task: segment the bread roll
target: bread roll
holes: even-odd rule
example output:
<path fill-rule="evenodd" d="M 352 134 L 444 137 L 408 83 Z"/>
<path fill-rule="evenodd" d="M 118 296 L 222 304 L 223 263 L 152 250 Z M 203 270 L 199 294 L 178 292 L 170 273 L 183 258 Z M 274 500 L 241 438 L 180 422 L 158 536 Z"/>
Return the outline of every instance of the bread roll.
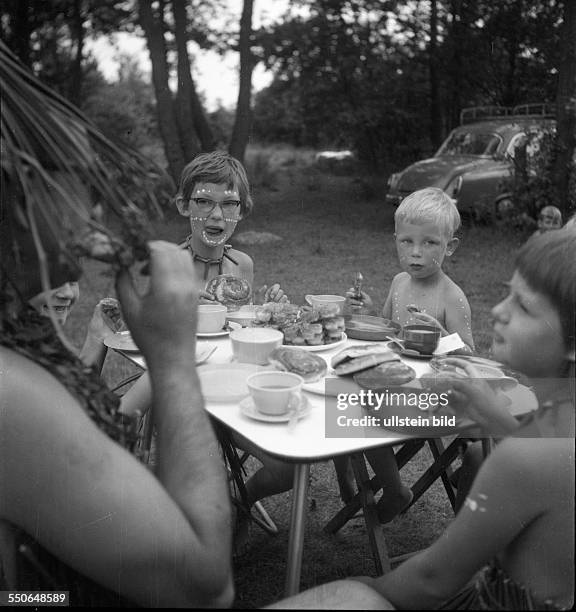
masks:
<path fill-rule="evenodd" d="M 269 357 L 269 363 L 279 370 L 291 372 L 300 375 L 306 383 L 316 382 L 325 376 L 327 372 L 327 364 L 322 358 L 309 351 L 303 349 L 286 347 L 280 347 L 273 350 Z"/>

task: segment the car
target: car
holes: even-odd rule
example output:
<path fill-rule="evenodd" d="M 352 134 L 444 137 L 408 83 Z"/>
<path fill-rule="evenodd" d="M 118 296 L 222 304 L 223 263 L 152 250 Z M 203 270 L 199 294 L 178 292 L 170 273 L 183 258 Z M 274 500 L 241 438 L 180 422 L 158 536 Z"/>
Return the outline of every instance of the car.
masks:
<path fill-rule="evenodd" d="M 544 134 L 554 134 L 556 123 L 550 106 L 546 104 L 530 104 L 514 107 L 476 107 L 464 109 L 461 114 L 461 125 L 451 132 L 433 157 L 416 162 L 400 172 L 391 175 L 388 180 L 387 202 L 396 206 L 410 193 L 426 187 L 437 187 L 442 189 L 455 200 L 460 212 L 477 220 L 503 217 L 514 206 L 512 195 L 514 181 L 516 148 L 526 144 L 528 172 L 534 167 L 534 159 L 538 154 Z"/>

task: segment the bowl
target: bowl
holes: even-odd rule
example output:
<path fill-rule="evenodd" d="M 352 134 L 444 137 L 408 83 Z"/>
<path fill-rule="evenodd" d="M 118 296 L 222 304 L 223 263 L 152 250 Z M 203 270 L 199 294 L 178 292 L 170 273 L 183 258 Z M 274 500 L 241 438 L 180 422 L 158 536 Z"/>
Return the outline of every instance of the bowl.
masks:
<path fill-rule="evenodd" d="M 387 319 L 370 315 L 354 314 L 345 317 L 345 328 L 347 336 L 354 339 L 376 341 L 386 340 L 390 336 L 395 336 L 399 334 L 401 330 L 401 326 L 399 324 Z"/>
<path fill-rule="evenodd" d="M 263 365 L 268 363 L 268 357 L 272 351 L 282 345 L 284 337 L 283 333 L 276 329 L 261 327 L 246 327 L 234 330 L 230 334 L 233 354 L 237 362 Z"/>
<path fill-rule="evenodd" d="M 197 333 L 213 333 L 221 331 L 225 327 L 227 310 L 226 306 L 219 304 L 215 305 L 209 304 L 199 304 L 197 310 Z"/>
<path fill-rule="evenodd" d="M 337 295 L 313 295 L 309 294 L 305 296 L 306 302 L 314 308 L 322 308 L 331 311 L 335 314 L 343 314 L 346 301 L 345 297 Z"/>
<path fill-rule="evenodd" d="M 235 311 L 229 311 L 226 316 L 226 319 L 230 322 L 234 322 L 239 324 L 243 327 L 247 327 L 251 325 L 256 319 L 256 305 L 246 305 Z"/>
<path fill-rule="evenodd" d="M 402 330 L 402 337 L 404 341 L 404 345 L 406 349 L 415 350 L 423 354 L 432 354 L 436 348 L 441 335 L 441 330 L 433 326 L 421 324 L 405 325 Z"/>

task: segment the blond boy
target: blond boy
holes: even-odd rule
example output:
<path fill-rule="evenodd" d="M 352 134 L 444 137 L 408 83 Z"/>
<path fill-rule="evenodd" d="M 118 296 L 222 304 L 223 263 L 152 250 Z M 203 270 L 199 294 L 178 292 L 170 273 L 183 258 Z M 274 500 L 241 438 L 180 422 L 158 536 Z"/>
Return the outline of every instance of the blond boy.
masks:
<path fill-rule="evenodd" d="M 460 225 L 460 216 L 454 201 L 439 188 L 427 188 L 412 193 L 403 200 L 395 214 L 395 237 L 398 256 L 402 271 L 394 277 L 383 310 L 383 316 L 403 325 L 422 322 L 440 327 L 444 336 L 457 332 L 470 349 L 474 348 L 471 326 L 471 309 L 463 290 L 442 270 L 443 258 L 453 255 L 460 241 L 454 235 Z"/>

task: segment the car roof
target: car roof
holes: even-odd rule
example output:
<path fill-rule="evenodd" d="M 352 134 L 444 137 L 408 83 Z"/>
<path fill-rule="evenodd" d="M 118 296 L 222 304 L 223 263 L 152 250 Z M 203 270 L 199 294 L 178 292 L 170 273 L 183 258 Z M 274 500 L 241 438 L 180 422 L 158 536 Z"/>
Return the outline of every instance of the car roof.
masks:
<path fill-rule="evenodd" d="M 458 126 L 454 131 L 471 132 L 493 132 L 502 135 L 519 132 L 531 127 L 535 127 L 550 128 L 555 126 L 555 120 L 550 118 L 536 117 L 503 117 L 500 119 L 493 119 L 485 121 L 479 121 Z"/>

